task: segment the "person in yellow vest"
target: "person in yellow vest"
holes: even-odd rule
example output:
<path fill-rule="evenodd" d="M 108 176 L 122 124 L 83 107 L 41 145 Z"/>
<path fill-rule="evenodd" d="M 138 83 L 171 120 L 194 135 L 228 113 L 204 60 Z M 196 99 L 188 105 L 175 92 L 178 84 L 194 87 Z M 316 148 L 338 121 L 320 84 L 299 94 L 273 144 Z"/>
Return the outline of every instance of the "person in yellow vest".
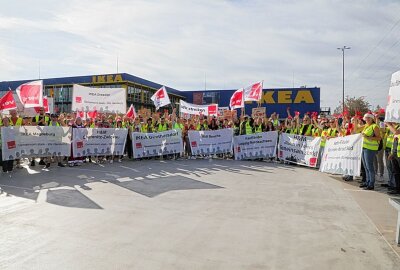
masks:
<path fill-rule="evenodd" d="M 245 117 L 244 115 L 244 122 L 243 120 L 240 126 L 240 135 L 249 135 L 254 133 L 254 122 L 253 118 L 248 118 L 250 117 L 246 115 Z"/>
<path fill-rule="evenodd" d="M 303 119 L 302 123 L 300 126 L 300 121 L 298 116 L 296 116 L 297 118 L 297 123 L 299 128 L 298 129 L 298 135 L 309 136 L 313 135 L 312 134 L 312 129 L 313 127 L 311 123 L 311 118 L 306 114 Z"/>
<path fill-rule="evenodd" d="M 145 124 L 144 122 L 141 126 L 141 132 L 144 133 L 153 133 L 155 131 L 153 126 L 152 119 L 153 118 L 148 118 L 147 120 L 146 118 Z"/>
<path fill-rule="evenodd" d="M 374 190 L 375 182 L 375 178 L 374 159 L 379 147 L 379 142 L 381 138 L 379 127 L 375 124 L 374 119 L 374 115 L 370 113 L 366 113 L 363 118 L 366 123 L 364 127 L 362 132 L 363 140 L 362 161 L 366 172 L 366 183 L 359 186 L 367 190 Z"/>
<path fill-rule="evenodd" d="M 388 183 L 386 184 L 381 184 L 381 186 L 386 187 L 390 190 L 394 190 L 396 186 L 394 176 L 392 163 L 389 157 L 391 154 L 393 149 L 394 139 L 395 133 L 391 130 L 390 126 L 391 126 L 393 130 L 397 132 L 400 128 L 400 125 L 395 123 L 386 123 L 387 126 L 385 134 L 385 142 L 386 140 L 385 147 L 385 156 L 386 168 L 388 172 Z"/>
<path fill-rule="evenodd" d="M 254 125 L 254 133 L 260 133 L 264 132 L 266 128 L 261 118 L 257 118 Z M 273 122 L 270 123 L 273 124 Z"/>
<path fill-rule="evenodd" d="M 271 121 L 273 125 L 275 128 L 275 130 L 278 129 L 279 125 L 280 127 L 279 117 L 279 113 L 278 115 L 275 111 L 274 113 L 272 113 L 270 117 L 271 119 Z"/>
<path fill-rule="evenodd" d="M 157 132 L 163 132 L 168 130 L 168 123 L 166 123 L 165 119 L 163 116 L 160 120 L 160 122 L 156 125 L 157 129 Z"/>
<path fill-rule="evenodd" d="M 338 120 L 336 119 L 330 119 L 329 122 L 329 127 L 327 131 L 327 137 L 328 139 L 338 137 L 339 133 L 338 124 Z"/>
<path fill-rule="evenodd" d="M 206 121 L 205 122 L 204 118 L 200 118 L 199 122 L 196 126 L 196 130 L 198 131 L 203 130 L 208 130 L 208 125 Z"/>
<path fill-rule="evenodd" d="M 395 125 L 395 123 L 386 123 L 387 126 L 393 134 L 393 142 L 391 150 L 391 152 L 388 157 L 388 161 L 389 160 L 391 164 L 391 168 L 394 181 L 390 187 L 388 193 L 392 195 L 399 195 L 400 193 L 400 153 L 399 138 L 400 132 L 399 125 Z"/>

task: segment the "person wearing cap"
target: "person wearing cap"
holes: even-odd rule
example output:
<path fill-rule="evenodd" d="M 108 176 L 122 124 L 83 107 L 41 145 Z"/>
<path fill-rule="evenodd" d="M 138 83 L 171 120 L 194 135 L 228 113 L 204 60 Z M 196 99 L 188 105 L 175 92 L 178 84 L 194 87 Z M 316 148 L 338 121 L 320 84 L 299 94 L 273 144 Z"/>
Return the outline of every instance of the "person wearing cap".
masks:
<path fill-rule="evenodd" d="M 382 138 L 381 142 L 382 146 L 378 151 L 375 157 L 374 161 L 374 165 L 375 171 L 377 174 L 379 181 L 383 181 L 384 169 L 384 163 L 383 159 L 386 146 L 386 140 L 385 136 L 386 130 L 384 122 L 384 118 L 379 116 L 377 113 L 375 116 L 375 122 L 379 128 L 381 137 Z"/>
<path fill-rule="evenodd" d="M 366 123 L 363 128 L 362 132 L 363 140 L 362 160 L 366 173 L 366 183 L 360 185 L 360 187 L 369 190 L 374 190 L 375 180 L 374 158 L 379 148 L 379 144 L 381 137 L 379 127 L 375 124 L 374 119 L 374 115 L 370 113 L 366 113 L 363 118 Z"/>

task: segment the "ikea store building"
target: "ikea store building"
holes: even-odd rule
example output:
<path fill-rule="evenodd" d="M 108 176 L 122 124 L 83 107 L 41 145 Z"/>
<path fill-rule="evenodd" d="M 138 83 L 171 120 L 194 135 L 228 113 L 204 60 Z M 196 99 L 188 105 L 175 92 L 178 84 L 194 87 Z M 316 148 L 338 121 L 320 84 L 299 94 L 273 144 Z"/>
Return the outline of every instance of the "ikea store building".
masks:
<path fill-rule="evenodd" d="M 70 112 L 71 110 L 73 84 L 78 84 L 91 87 L 112 88 L 125 88 L 127 107 L 133 104 L 137 109 L 144 108 L 155 110 L 153 103 L 150 98 L 162 85 L 154 82 L 125 73 L 97 75 L 43 79 L 44 89 L 44 96 L 54 97 L 54 112 Z M 309 112 L 320 112 L 320 88 L 316 87 L 312 88 L 298 88 L 263 89 L 263 93 L 261 103 L 253 102 L 245 104 L 245 112 L 251 115 L 251 109 L 258 106 L 265 107 L 268 115 L 274 112 L 278 113 L 282 119 L 287 116 L 286 110 L 289 106 L 292 112 L 299 111 L 301 114 Z M 166 86 L 171 102 L 174 106 L 178 106 L 181 99 L 187 102 L 201 105 L 206 104 L 216 103 L 221 107 L 225 107 L 229 106 L 230 97 L 236 89 L 232 90 L 205 90 L 191 91 L 179 90 Z M 26 82 L 34 80 L 12 81 L 6 81 L 0 82 L 0 97 L 10 88 L 14 91 L 20 85 Z"/>

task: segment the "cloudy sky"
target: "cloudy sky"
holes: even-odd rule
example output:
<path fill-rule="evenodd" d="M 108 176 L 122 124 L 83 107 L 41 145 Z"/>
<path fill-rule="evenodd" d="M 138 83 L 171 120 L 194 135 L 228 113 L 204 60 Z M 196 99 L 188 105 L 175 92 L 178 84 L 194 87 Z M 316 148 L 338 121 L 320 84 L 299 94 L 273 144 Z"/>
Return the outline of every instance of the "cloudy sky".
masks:
<path fill-rule="evenodd" d="M 111 73 L 116 73 L 116 59 L 119 58 L 119 72 L 125 72 L 181 90 L 205 89 L 205 76 L 207 89 L 235 89 L 263 79 L 265 88 L 301 86 L 321 86 L 321 106 L 337 106 L 341 98 L 342 80 L 342 54 L 337 48 L 345 45 L 352 48 L 346 51 L 346 93 L 352 96 L 365 96 L 374 105 L 385 105 L 391 73 L 400 69 L 400 0 L 378 0 L 322 0 L 296 1 L 282 0 L 232 1 L 206 0 L 201 1 L 167 0 L 151 1 L 98 0 L 94 1 L 74 0 L 55 1 L 47 0 L 0 0 L 0 81 L 38 78 L 38 67 L 40 62 L 42 78 Z"/>

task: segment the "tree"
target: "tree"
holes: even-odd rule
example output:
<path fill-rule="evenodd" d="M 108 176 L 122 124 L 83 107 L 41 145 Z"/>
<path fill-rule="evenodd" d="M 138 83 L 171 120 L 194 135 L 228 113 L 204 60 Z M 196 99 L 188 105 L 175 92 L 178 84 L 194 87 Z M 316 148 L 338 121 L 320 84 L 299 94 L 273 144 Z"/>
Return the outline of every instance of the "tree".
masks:
<path fill-rule="evenodd" d="M 348 111 L 350 115 L 355 115 L 356 111 L 360 112 L 363 114 L 367 113 L 370 109 L 371 106 L 369 102 L 365 100 L 365 96 L 357 97 L 352 97 L 346 96 L 345 101 L 345 110 L 347 110 Z M 343 106 L 341 101 L 340 104 L 334 111 L 335 114 L 342 114 L 343 110 Z"/>

